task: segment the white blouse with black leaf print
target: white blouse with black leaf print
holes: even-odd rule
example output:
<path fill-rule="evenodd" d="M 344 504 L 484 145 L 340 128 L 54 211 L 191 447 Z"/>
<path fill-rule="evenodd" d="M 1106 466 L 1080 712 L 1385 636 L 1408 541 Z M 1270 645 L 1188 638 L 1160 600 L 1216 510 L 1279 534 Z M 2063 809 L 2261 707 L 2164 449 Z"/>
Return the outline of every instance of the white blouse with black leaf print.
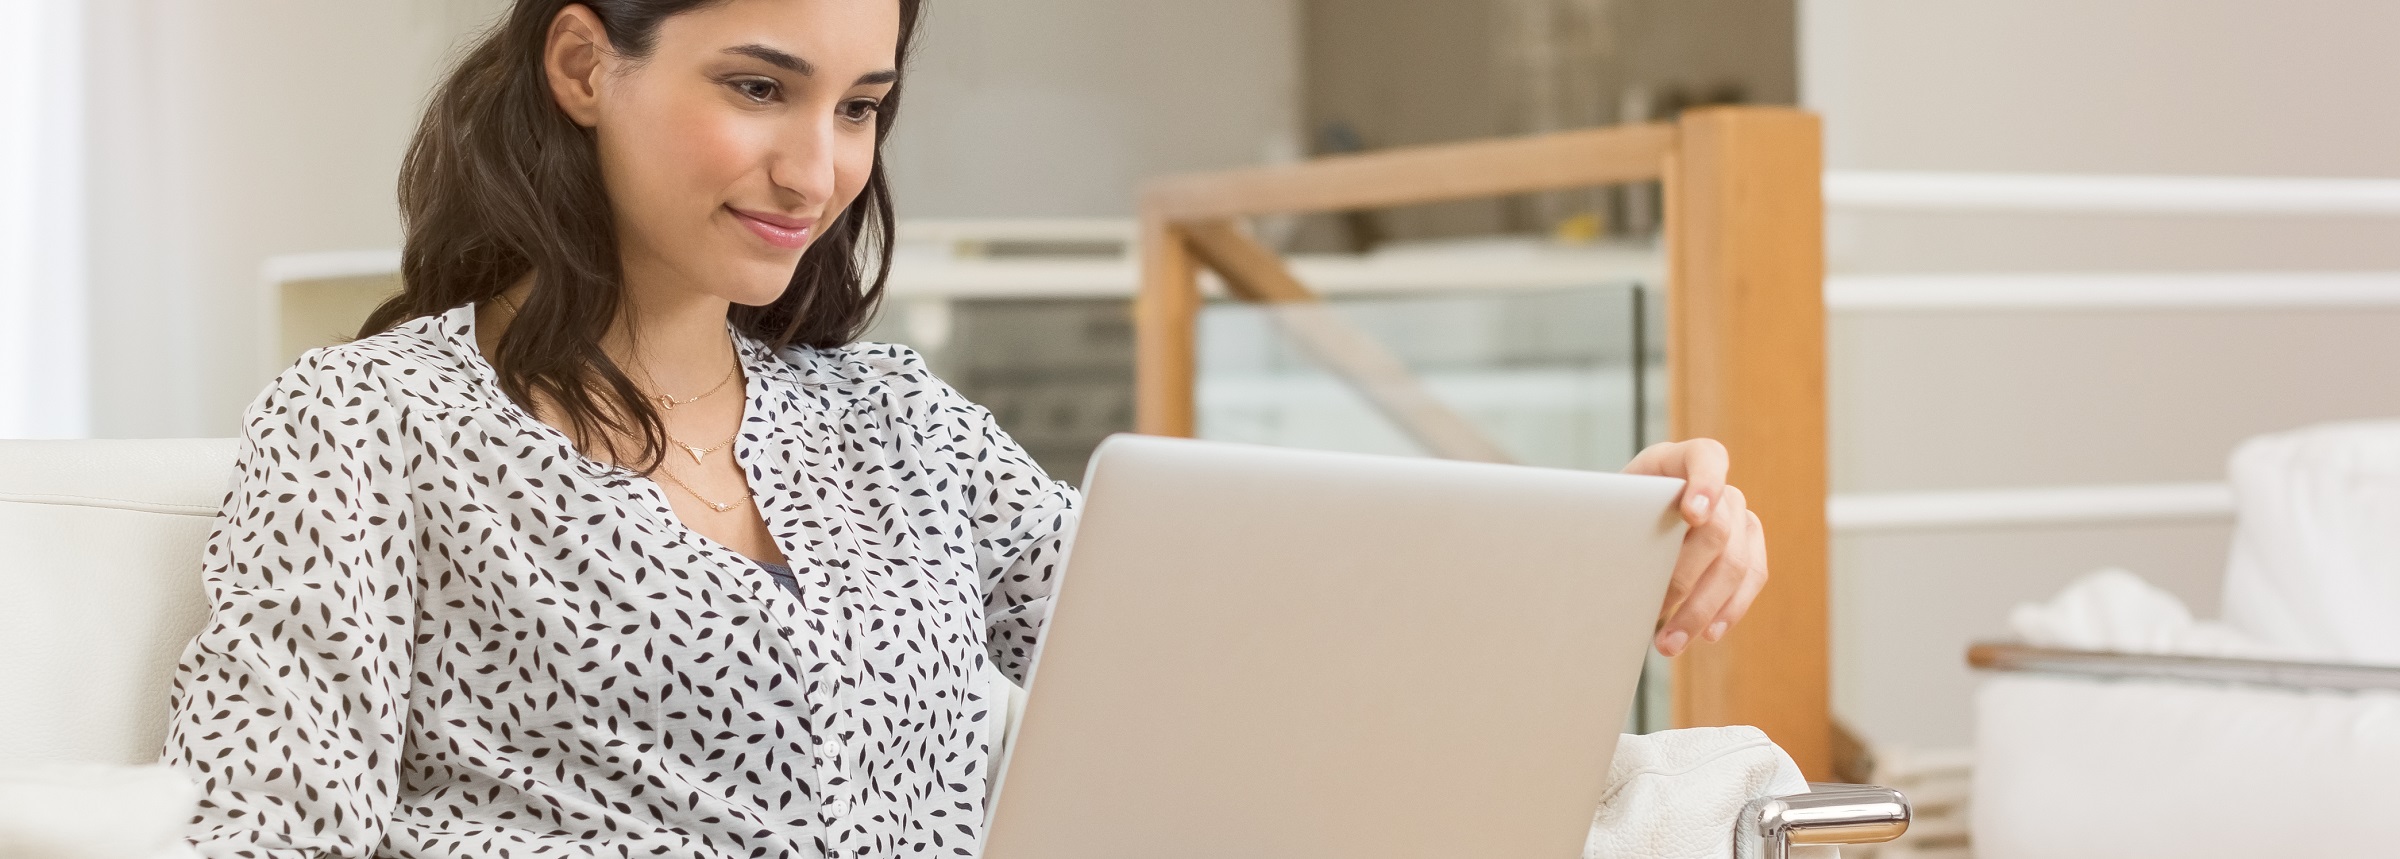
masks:
<path fill-rule="evenodd" d="M 204 553 L 204 583 L 213 614 L 178 669 L 166 758 L 204 787 L 192 840 L 202 857 L 879 857 L 972 855 L 982 829 L 988 750 L 1006 709 L 978 679 L 991 663 L 1022 683 L 1079 508 L 1074 490 L 1044 475 L 983 411 L 934 378 L 911 350 L 885 345 L 777 352 L 736 334 L 747 377 L 745 423 L 734 450 L 798 585 L 796 597 L 752 561 L 682 526 L 655 481 L 581 456 L 562 434 L 507 400 L 477 347 L 470 306 L 349 344 L 311 352 L 249 408 L 237 480 Z"/>

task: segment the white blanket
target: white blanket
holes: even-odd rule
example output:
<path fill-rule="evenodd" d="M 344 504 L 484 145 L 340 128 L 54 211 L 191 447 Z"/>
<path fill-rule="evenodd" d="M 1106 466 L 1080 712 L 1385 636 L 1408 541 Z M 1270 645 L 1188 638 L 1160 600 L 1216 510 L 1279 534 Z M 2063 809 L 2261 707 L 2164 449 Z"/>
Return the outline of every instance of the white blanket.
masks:
<path fill-rule="evenodd" d="M 1741 726 L 1685 729 L 1621 737 L 1611 769 L 1609 788 L 1596 814 L 1584 854 L 1587 859 L 1642 857 L 1646 859 L 1730 859 L 1737 815 L 1754 798 L 1807 792 L 1808 786 L 1797 765 L 1756 727 Z M 1839 852 L 1833 847 L 1804 847 L 1793 850 L 1793 857 L 1835 857 Z"/>
<path fill-rule="evenodd" d="M 2177 597 L 2122 569 L 2108 568 L 2081 576 L 2047 602 L 2019 604 L 2012 612 L 2008 623 L 2022 642 L 2042 647 L 2125 653 L 2200 655 L 2252 658 L 2276 658 L 2292 655 L 2225 624 L 2195 620 L 2187 607 Z"/>

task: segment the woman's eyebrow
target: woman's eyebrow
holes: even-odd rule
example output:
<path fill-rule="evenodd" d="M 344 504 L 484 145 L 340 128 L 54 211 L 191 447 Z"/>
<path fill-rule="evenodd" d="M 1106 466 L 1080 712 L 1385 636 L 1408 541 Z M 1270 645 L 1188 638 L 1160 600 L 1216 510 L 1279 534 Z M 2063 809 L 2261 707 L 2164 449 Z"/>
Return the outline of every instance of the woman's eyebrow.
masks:
<path fill-rule="evenodd" d="M 806 60 L 783 51 L 763 45 L 753 43 L 727 48 L 724 53 L 747 56 L 804 76 L 813 76 L 815 72 L 814 66 Z"/>
<path fill-rule="evenodd" d="M 784 51 L 754 43 L 727 48 L 725 53 L 749 57 L 762 61 L 805 77 L 813 77 L 815 70 L 814 65 L 804 59 Z M 899 76 L 897 70 L 887 69 L 861 75 L 852 85 L 876 85 L 896 82 Z"/>

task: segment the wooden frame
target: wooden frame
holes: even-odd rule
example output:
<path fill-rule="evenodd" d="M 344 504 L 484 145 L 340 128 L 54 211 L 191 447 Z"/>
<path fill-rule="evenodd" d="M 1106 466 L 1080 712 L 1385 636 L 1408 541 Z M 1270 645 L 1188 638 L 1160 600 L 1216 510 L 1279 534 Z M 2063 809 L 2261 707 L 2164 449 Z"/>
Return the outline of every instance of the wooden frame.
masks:
<path fill-rule="evenodd" d="M 1278 305 L 1278 321 L 1300 342 L 1438 456 L 1504 461 L 1505 454 L 1421 389 L 1379 346 L 1313 309 L 1315 297 L 1270 250 L 1247 237 L 1235 220 L 1247 216 L 1354 210 L 1658 180 L 1665 185 L 1670 425 L 1674 438 L 1715 437 L 1732 450 L 1736 481 L 1767 526 L 1773 580 L 1741 626 L 1720 643 L 1698 644 L 1673 662 L 1673 718 L 1679 726 L 1750 724 L 1764 729 L 1815 779 L 1832 775 L 1834 730 L 1829 717 L 1821 144 L 1817 117 L 1788 107 L 1723 107 L 1691 111 L 1675 123 L 1653 123 L 1324 158 L 1294 165 L 1171 177 L 1148 184 L 1141 199 L 1142 279 L 1137 304 L 1136 424 L 1140 432 L 1187 437 L 1195 432 L 1196 321 L 1201 308 L 1200 269 L 1211 268 L 1237 299 Z"/>

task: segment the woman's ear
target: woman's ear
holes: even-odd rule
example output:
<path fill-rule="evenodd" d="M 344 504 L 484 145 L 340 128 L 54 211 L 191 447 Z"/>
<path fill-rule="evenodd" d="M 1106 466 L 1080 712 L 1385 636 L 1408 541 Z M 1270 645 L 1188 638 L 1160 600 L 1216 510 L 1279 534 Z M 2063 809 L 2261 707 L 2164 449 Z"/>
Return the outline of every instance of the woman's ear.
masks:
<path fill-rule="evenodd" d="M 598 92 L 604 57 L 609 51 L 606 31 L 596 14 L 587 5 L 569 4 L 558 12 L 551 23 L 545 46 L 544 63 L 549 85 L 556 101 L 572 121 L 587 129 L 599 122 Z"/>

